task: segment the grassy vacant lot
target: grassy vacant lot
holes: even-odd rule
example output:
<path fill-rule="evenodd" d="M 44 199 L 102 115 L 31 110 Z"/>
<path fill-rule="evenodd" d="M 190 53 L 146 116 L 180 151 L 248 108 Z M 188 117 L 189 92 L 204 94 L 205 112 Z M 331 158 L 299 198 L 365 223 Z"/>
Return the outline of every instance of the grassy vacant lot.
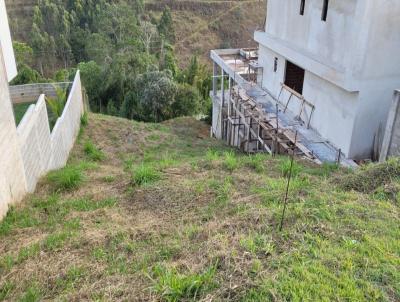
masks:
<path fill-rule="evenodd" d="M 382 166 L 369 168 L 354 174 L 328 166 L 318 167 L 296 160 L 294 179 L 290 195 L 290 202 L 283 232 L 278 231 L 288 163 L 288 158 L 263 155 L 250 156 L 236 153 L 219 142 L 208 138 L 209 128 L 202 123 L 188 118 L 174 120 L 160 125 L 140 123 L 92 114 L 82 133 L 66 168 L 51 173 L 41 181 L 36 193 L 11 210 L 0 226 L 0 300 L 19 301 L 55 300 L 62 301 L 354 301 L 400 301 L 400 264 L 399 191 L 399 162 L 394 161 Z"/>

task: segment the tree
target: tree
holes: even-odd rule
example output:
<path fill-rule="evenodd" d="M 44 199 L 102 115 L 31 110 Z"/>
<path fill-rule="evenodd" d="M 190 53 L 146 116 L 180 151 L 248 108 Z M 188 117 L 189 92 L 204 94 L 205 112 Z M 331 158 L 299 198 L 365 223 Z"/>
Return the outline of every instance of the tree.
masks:
<path fill-rule="evenodd" d="M 141 31 L 141 40 L 144 46 L 147 53 L 148 54 L 150 54 L 150 48 L 154 38 L 156 37 L 157 33 L 157 29 L 155 25 L 148 21 L 143 21 L 140 23 Z"/>
<path fill-rule="evenodd" d="M 152 71 L 139 75 L 135 81 L 134 85 L 135 89 L 129 92 L 122 106 L 121 116 L 132 118 L 147 122 L 160 122 L 170 118 L 173 116 L 172 107 L 177 91 L 177 85 L 173 82 L 172 74 L 168 71 Z"/>
<path fill-rule="evenodd" d="M 83 86 L 85 87 L 87 94 L 89 98 L 89 102 L 91 106 L 94 111 L 101 111 L 102 93 L 103 88 L 102 84 L 103 82 L 102 73 L 102 69 L 95 61 L 91 61 L 86 63 L 84 62 L 78 64 L 78 68 L 80 71 Z"/>
<path fill-rule="evenodd" d="M 177 93 L 171 107 L 172 107 L 172 117 L 187 116 L 191 116 L 200 112 L 201 107 L 201 96 L 196 88 L 188 84 L 179 84 L 178 88 Z"/>
<path fill-rule="evenodd" d="M 15 41 L 14 43 L 13 41 L 13 46 L 15 54 L 16 60 L 18 66 L 25 64 L 26 65 L 30 65 L 32 64 L 33 56 L 33 49 L 28 45 L 26 43 Z"/>
<path fill-rule="evenodd" d="M 167 5 L 164 9 L 164 10 L 157 28 L 160 35 L 160 36 L 164 37 L 167 41 L 171 43 L 175 42 L 175 32 L 174 30 L 172 17 L 170 8 Z"/>

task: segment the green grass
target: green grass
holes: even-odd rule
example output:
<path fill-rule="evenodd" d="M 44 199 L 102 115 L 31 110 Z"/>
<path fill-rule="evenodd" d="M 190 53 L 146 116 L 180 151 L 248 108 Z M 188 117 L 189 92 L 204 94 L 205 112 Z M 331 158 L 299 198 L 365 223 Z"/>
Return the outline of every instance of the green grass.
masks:
<path fill-rule="evenodd" d="M 149 184 L 159 180 L 161 178 L 161 174 L 151 165 L 145 164 L 143 164 L 133 169 L 132 180 L 133 184 L 140 186 Z"/>
<path fill-rule="evenodd" d="M 223 161 L 223 165 L 225 169 L 231 172 L 239 168 L 240 163 L 234 151 L 225 151 L 223 157 L 224 157 Z"/>
<path fill-rule="evenodd" d="M 84 151 L 86 155 L 90 160 L 95 161 L 101 161 L 105 159 L 105 155 L 104 152 L 103 152 L 96 147 L 92 141 L 89 140 L 84 143 Z"/>
<path fill-rule="evenodd" d="M 215 276 L 217 267 L 216 265 L 210 267 L 202 273 L 194 273 L 184 274 L 180 273 L 175 269 L 170 269 L 159 265 L 154 267 L 153 267 L 151 279 L 153 280 L 154 284 L 152 288 L 157 294 L 161 296 L 163 300 L 170 302 L 174 302 L 188 300 L 195 300 L 200 297 L 200 295 L 217 286 L 214 276 Z"/>
<path fill-rule="evenodd" d="M 80 300 L 207 301 L 358 301 L 400 301 L 400 277 L 399 180 L 396 162 L 368 166 L 354 172 L 329 164 L 318 166 L 296 158 L 296 171 L 290 185 L 288 204 L 282 232 L 279 227 L 286 187 L 289 158 L 264 154 L 246 155 L 227 147 L 223 143 L 203 136 L 210 129 L 197 121 L 185 118 L 166 122 L 167 126 L 150 125 L 90 114 L 90 127 L 104 127 L 111 134 L 103 136 L 103 131 L 85 131 L 66 168 L 77 169 L 85 181 L 66 189 L 70 182 L 63 172 L 57 171 L 57 181 L 50 182 L 46 177 L 36 192 L 12 208 L 0 224 L 0 238 L 3 251 L 0 255 L 0 275 L 8 277 L 0 280 L 0 298 L 10 302 L 22 299 L 67 301 Z M 91 161 L 82 150 L 86 141 L 98 142 L 102 146 L 110 146 L 106 161 Z M 127 132 L 135 144 L 124 145 Z M 160 141 L 145 138 L 153 135 L 162 137 Z"/>
<path fill-rule="evenodd" d="M 91 200 L 93 199 L 87 198 L 79 198 L 81 199 L 76 199 L 68 201 L 67 202 L 67 206 L 76 211 L 85 212 L 90 211 L 94 211 L 98 209 L 112 207 L 116 205 L 116 200 L 113 198 L 108 198 L 96 201 Z"/>
<path fill-rule="evenodd" d="M 290 157 L 285 157 L 287 158 L 282 158 L 280 161 L 279 167 L 282 175 L 284 177 L 288 177 L 291 170 L 291 175 L 292 177 L 296 177 L 303 169 L 303 167 L 294 160 L 292 164 Z"/>
<path fill-rule="evenodd" d="M 72 190 L 78 188 L 83 182 L 85 178 L 83 172 L 82 166 L 76 165 L 67 165 L 66 167 L 56 171 L 50 172 L 47 177 L 48 182 L 51 184 L 55 191 L 61 191 Z"/>

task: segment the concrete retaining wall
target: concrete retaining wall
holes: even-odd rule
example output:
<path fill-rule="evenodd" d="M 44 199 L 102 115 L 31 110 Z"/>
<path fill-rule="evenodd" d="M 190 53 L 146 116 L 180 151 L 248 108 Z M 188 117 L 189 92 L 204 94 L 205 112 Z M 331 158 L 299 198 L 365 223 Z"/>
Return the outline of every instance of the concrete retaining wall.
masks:
<path fill-rule="evenodd" d="M 382 146 L 380 157 L 380 161 L 385 161 L 388 157 L 395 156 L 400 156 L 400 90 L 396 90 L 394 94 L 392 105 L 388 118 Z"/>
<path fill-rule="evenodd" d="M 72 82 L 61 82 L 59 83 L 41 83 L 37 84 L 15 85 L 9 87 L 11 99 L 14 104 L 23 103 L 27 103 L 36 101 L 40 95 L 44 94 L 47 96 L 53 97 L 56 96 L 56 87 L 63 89 L 68 89 Z"/>
<path fill-rule="evenodd" d="M 4 216 L 8 209 L 8 205 L 14 202 L 21 200 L 26 192 L 26 186 L 25 177 L 20 149 L 19 148 L 18 139 L 12 107 L 9 94 L 6 69 L 3 59 L 2 51 L 0 46 L 0 219 Z"/>
<path fill-rule="evenodd" d="M 79 131 L 81 114 L 83 114 L 83 102 L 81 86 L 79 71 L 75 77 L 69 96 L 62 115 L 57 121 L 51 133 L 50 131 L 45 100 L 43 93 L 35 105 L 31 105 L 17 128 L 18 141 L 21 152 L 26 181 L 27 191 L 33 192 L 40 177 L 49 171 L 63 167 L 66 163 L 68 159 L 69 153 L 73 146 Z"/>

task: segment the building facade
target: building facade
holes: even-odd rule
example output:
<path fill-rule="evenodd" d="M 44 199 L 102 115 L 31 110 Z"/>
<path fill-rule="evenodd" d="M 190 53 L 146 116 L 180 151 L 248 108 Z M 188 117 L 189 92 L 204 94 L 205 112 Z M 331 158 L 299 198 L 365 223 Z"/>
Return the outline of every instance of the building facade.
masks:
<path fill-rule="evenodd" d="M 294 89 L 315 107 L 311 120 L 311 126 L 338 148 L 349 158 L 354 159 L 370 158 L 373 151 L 374 142 L 381 139 L 382 133 L 379 129 L 384 129 L 391 102 L 393 91 L 400 86 L 400 2 L 391 0 L 268 0 L 266 30 L 255 32 L 255 39 L 259 44 L 259 63 L 262 68 L 262 87 L 278 98 L 283 83 Z M 288 110 L 297 111 L 299 104 L 291 101 Z M 306 108 L 303 114 L 310 115 Z"/>

